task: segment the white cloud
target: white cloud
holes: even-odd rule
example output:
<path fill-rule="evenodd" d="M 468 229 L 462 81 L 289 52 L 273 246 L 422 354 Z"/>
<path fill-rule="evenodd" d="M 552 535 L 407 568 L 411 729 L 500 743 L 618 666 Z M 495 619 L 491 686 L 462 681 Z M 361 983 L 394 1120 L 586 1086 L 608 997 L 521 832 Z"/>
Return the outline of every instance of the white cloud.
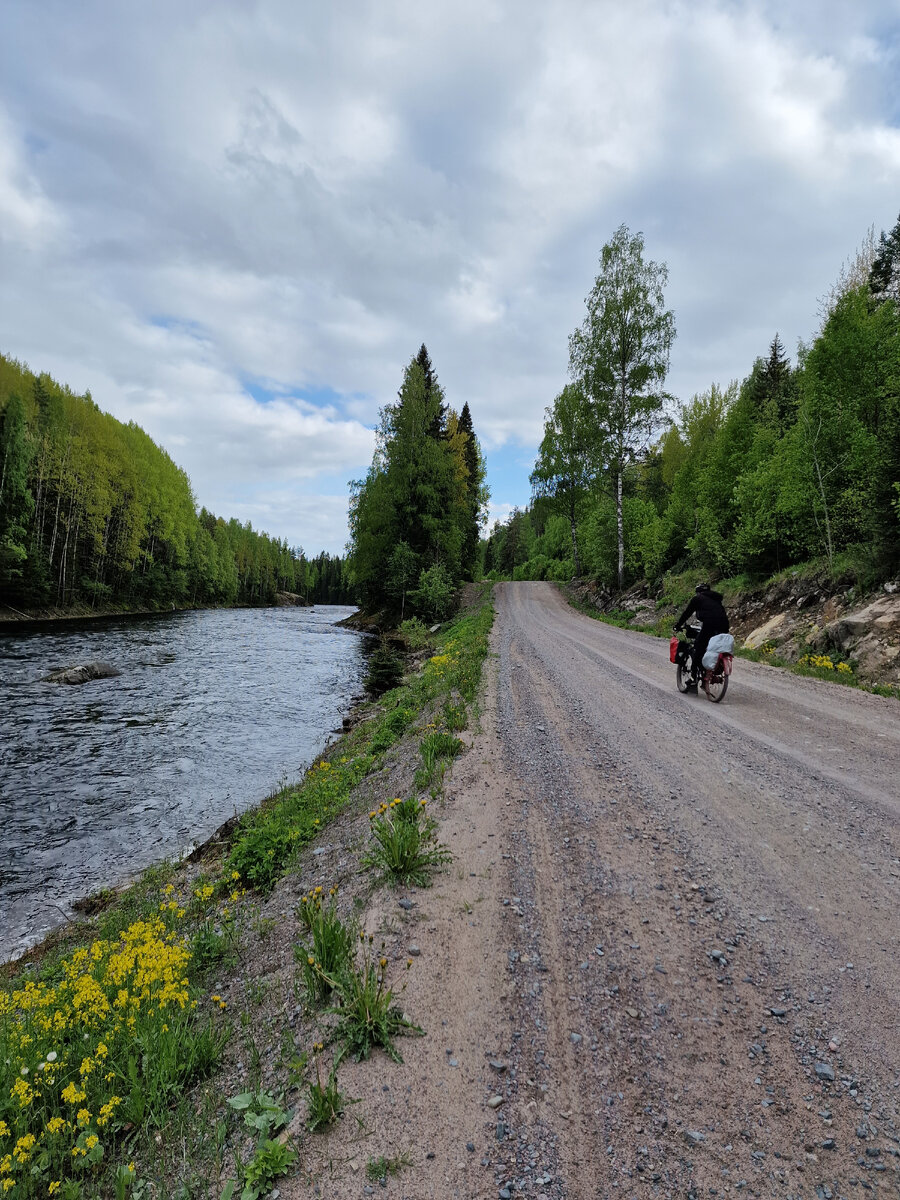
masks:
<path fill-rule="evenodd" d="M 59 219 L 32 172 L 25 165 L 22 152 L 11 124 L 0 108 L 0 244 L 16 242 L 30 248 L 38 248 L 54 235 L 59 225 Z"/>
<path fill-rule="evenodd" d="M 378 407 L 393 399 L 405 364 L 425 340 L 451 404 L 469 402 L 484 448 L 539 440 L 544 408 L 566 380 L 567 336 L 581 319 L 601 246 L 621 222 L 645 232 L 647 255 L 670 264 L 669 300 L 679 325 L 669 384 L 681 396 L 746 373 L 778 329 L 789 348 L 815 328 L 817 302 L 870 224 L 893 225 L 900 182 L 895 11 L 890 3 L 780 2 L 563 0 L 553 5 L 505 0 L 309 7 L 278 0 L 257 3 L 164 0 L 140 10 L 88 0 L 77 8 L 9 0 L 0 14 L 0 349 L 47 369 L 125 419 L 134 417 L 186 467 L 200 499 L 225 515 L 244 515 L 314 552 L 327 527 L 330 550 L 342 546 L 340 484 L 366 469 Z M 500 513 L 528 499 L 527 469 L 504 474 L 494 497 Z"/>

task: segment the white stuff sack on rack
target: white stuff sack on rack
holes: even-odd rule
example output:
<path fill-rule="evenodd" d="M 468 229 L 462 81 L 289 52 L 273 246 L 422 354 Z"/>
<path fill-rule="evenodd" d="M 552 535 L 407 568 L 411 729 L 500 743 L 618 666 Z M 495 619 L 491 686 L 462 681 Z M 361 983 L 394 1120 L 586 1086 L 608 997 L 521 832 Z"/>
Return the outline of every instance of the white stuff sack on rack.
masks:
<path fill-rule="evenodd" d="M 705 669 L 711 669 L 715 667 L 720 654 L 732 654 L 734 647 L 734 637 L 729 633 L 722 633 L 711 637 L 701 663 Z"/>

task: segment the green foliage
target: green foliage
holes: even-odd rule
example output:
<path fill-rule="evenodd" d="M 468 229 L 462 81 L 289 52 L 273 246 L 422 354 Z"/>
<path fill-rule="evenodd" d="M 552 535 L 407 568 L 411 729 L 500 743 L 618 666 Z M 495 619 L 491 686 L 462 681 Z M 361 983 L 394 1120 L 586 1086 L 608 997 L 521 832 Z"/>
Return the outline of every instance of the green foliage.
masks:
<path fill-rule="evenodd" d="M 408 1152 L 402 1152 L 390 1157 L 382 1156 L 369 1159 L 366 1166 L 366 1178 L 373 1183 L 385 1184 L 389 1175 L 396 1175 L 405 1167 L 411 1165 L 411 1158 Z"/>
<path fill-rule="evenodd" d="M 317 1076 L 315 1081 L 310 1081 L 307 1086 L 307 1129 L 311 1132 L 318 1132 L 335 1122 L 345 1111 L 347 1101 L 338 1086 L 337 1080 L 336 1065 L 333 1064 L 327 1079 L 323 1082 L 319 1073 L 317 1058 L 316 1067 Z"/>
<path fill-rule="evenodd" d="M 455 602 L 455 588 L 453 580 L 445 565 L 439 562 L 420 573 L 417 589 L 411 594 L 417 608 L 426 618 L 439 621 L 447 620 L 453 610 Z"/>
<path fill-rule="evenodd" d="M 461 702 L 454 702 L 448 699 L 443 706 L 442 715 L 443 723 L 447 730 L 454 731 L 460 731 L 466 729 L 468 725 L 468 711 L 466 705 Z"/>
<path fill-rule="evenodd" d="M 595 442 L 613 477 L 617 517 L 617 582 L 622 589 L 625 579 L 625 545 L 622 518 L 624 475 L 628 463 L 647 446 L 652 430 L 659 427 L 666 394 L 661 390 L 668 370 L 670 350 L 675 336 L 674 314 L 664 306 L 664 289 L 668 276 L 666 265 L 643 261 L 643 234 L 631 235 L 623 224 L 601 251 L 601 270 L 586 301 L 588 311 L 584 321 L 569 339 L 569 372 L 589 401 L 597 429 Z"/>
<path fill-rule="evenodd" d="M 292 856 L 315 837 L 322 824 L 336 815 L 346 803 L 353 788 L 373 766 L 372 756 L 361 753 L 343 762 L 319 761 L 310 768 L 301 785 L 287 789 L 259 811 L 248 814 L 242 819 L 227 860 L 227 870 L 236 872 L 244 882 L 262 892 L 269 891 L 285 869 Z"/>
<path fill-rule="evenodd" d="M 23 1200 L 47 1196 L 51 1181 L 70 1194 L 105 1195 L 111 1190 L 123 1133 L 134 1129 L 133 1138 L 164 1126 L 186 1087 L 209 1075 L 218 1064 L 229 1035 L 228 1027 L 210 1021 L 191 977 L 196 974 L 185 925 L 186 911 L 174 901 L 162 903 L 158 900 L 111 937 L 98 937 L 89 945 L 70 946 L 60 957 L 25 967 L 0 990 L 0 1116 L 6 1148 L 20 1147 L 20 1155 L 7 1163 L 3 1173 Z"/>
<path fill-rule="evenodd" d="M 377 696 L 396 687 L 401 681 L 403 674 L 403 660 L 388 640 L 382 639 L 368 657 L 368 668 L 364 681 L 365 688 L 370 695 Z"/>
<path fill-rule="evenodd" d="M 258 1200 L 270 1192 L 277 1179 L 286 1174 L 297 1158 L 297 1152 L 284 1143 L 269 1138 L 265 1138 L 260 1141 L 252 1158 L 244 1170 L 244 1184 L 241 1194 L 240 1200 Z"/>
<path fill-rule="evenodd" d="M 225 917 L 218 920 L 208 918 L 202 921 L 193 932 L 191 940 L 192 959 L 195 972 L 201 976 L 207 974 L 213 967 L 218 965 L 231 966 L 237 961 L 237 936 L 233 918 Z"/>
<path fill-rule="evenodd" d="M 187 476 L 136 424 L 122 424 L 99 409 L 88 394 L 79 397 L 44 374 L 39 376 L 0 354 L 0 584 L 8 596 L 23 605 L 102 606 L 132 608 L 273 603 L 277 592 L 297 592 L 312 602 L 347 602 L 352 596 L 348 567 L 340 558 L 323 554 L 308 562 L 301 551 L 233 519 L 228 522 L 197 506 Z"/>
<path fill-rule="evenodd" d="M 415 715 L 413 709 L 402 707 L 397 707 L 388 713 L 381 721 L 372 738 L 371 749 L 373 753 L 382 753 L 397 741 L 411 724 Z"/>
<path fill-rule="evenodd" d="M 370 950 L 365 950 L 361 964 L 343 973 L 335 982 L 337 1002 L 332 1011 L 338 1018 L 336 1036 L 341 1045 L 341 1057 L 348 1055 L 358 1061 L 368 1059 L 376 1048 L 381 1048 L 394 1062 L 403 1062 L 395 1043 L 396 1038 L 403 1035 L 422 1034 L 422 1029 L 405 1016 L 400 1007 L 394 1003 L 394 993 L 386 986 L 385 975 L 387 960 L 383 957 L 377 962 L 373 961 Z"/>
<path fill-rule="evenodd" d="M 477 553 L 477 531 L 488 494 L 484 482 L 484 467 L 469 415 L 464 420 L 448 409 L 424 345 L 405 371 L 397 403 L 382 408 L 375 455 L 365 479 L 352 482 L 349 517 L 352 570 L 363 604 L 370 612 L 385 608 L 403 617 L 408 601 L 416 613 L 441 619 L 450 614 L 446 601 L 462 578 L 471 575 Z"/>
<path fill-rule="evenodd" d="M 333 892 L 325 903 L 319 891 L 302 897 L 298 915 L 311 936 L 311 945 L 296 943 L 294 949 L 295 957 L 302 970 L 307 1000 L 311 1007 L 319 1007 L 328 1000 L 332 989 L 331 981 L 345 971 L 352 958 L 358 931 L 345 924 L 338 915 Z"/>
<path fill-rule="evenodd" d="M 602 466 L 602 437 L 592 408 L 581 386 L 573 384 L 565 387 L 551 407 L 546 410 L 543 441 L 530 479 L 534 497 L 543 497 L 551 510 L 563 516 L 569 523 L 574 573 L 580 576 L 581 570 L 577 532 L 578 515 L 589 491 L 594 484 Z M 529 577 L 543 577 L 530 572 Z"/>
<path fill-rule="evenodd" d="M 427 814 L 426 801 L 408 797 L 404 802 L 396 799 L 370 813 L 370 830 L 372 842 L 362 858 L 363 865 L 373 869 L 381 876 L 393 882 L 424 887 L 429 886 L 434 871 L 453 859 L 450 851 L 436 839 L 436 822 Z"/>
<path fill-rule="evenodd" d="M 599 425 L 603 462 L 615 488 L 606 490 L 603 470 L 580 484 L 580 506 L 564 516 L 555 493 L 577 490 L 550 467 L 565 460 L 568 433 L 551 409 L 532 481 L 535 491 L 531 511 L 514 513 L 504 525 L 496 524 L 483 549 L 485 569 L 492 577 L 564 579 L 572 573 L 574 546 L 587 573 L 611 590 L 642 577 L 654 583 L 690 567 L 693 576 L 767 578 L 794 564 L 823 560 L 833 579 L 843 576 L 842 556 L 851 550 L 860 587 L 872 587 L 900 569 L 900 293 L 900 222 L 891 234 L 862 252 L 829 296 L 819 334 L 791 364 L 777 334 L 740 384 L 716 385 L 673 409 L 671 423 L 654 445 L 645 436 L 657 422 L 671 325 L 661 307 L 664 270 L 644 269 L 640 251 L 622 228 L 604 252 L 603 269 L 588 303 L 588 319 L 570 340 L 570 367 Z M 636 374 L 617 364 L 615 315 L 631 314 L 619 329 L 653 328 L 653 336 L 636 350 Z M 616 394 L 626 397 L 618 409 L 609 411 Z M 627 395 L 634 384 L 636 401 L 632 411 Z"/>
<path fill-rule="evenodd" d="M 445 731 L 436 730 L 425 735 L 420 743 L 420 751 L 423 761 L 423 773 L 421 778 L 416 780 L 425 786 L 431 781 L 438 763 L 442 760 L 449 760 L 461 753 L 464 748 L 464 743 L 453 734 Z"/>
<path fill-rule="evenodd" d="M 419 618 L 413 617 L 403 621 L 399 627 L 398 632 L 411 652 L 422 649 L 429 644 L 429 635 L 427 626 Z"/>
<path fill-rule="evenodd" d="M 281 1103 L 264 1091 L 242 1093 L 229 1099 L 227 1103 L 235 1112 L 243 1114 L 243 1124 L 262 1137 L 269 1137 L 286 1126 L 292 1115 L 291 1111 L 283 1108 Z"/>

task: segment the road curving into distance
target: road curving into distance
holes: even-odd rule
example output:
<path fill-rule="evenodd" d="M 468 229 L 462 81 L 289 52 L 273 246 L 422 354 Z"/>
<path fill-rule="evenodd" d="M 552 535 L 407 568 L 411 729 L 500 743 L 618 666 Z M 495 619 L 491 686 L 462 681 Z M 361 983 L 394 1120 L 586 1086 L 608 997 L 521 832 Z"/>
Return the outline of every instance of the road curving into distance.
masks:
<path fill-rule="evenodd" d="M 556 1175 L 542 1187 L 546 1197 L 628 1195 L 897 1196 L 900 1170 L 900 706 L 894 701 L 737 659 L 724 702 L 678 693 L 666 641 L 596 622 L 574 611 L 550 584 L 522 583 L 497 587 L 496 700 L 486 712 L 503 748 L 497 794 L 517 797 L 508 843 L 511 1019 L 523 1032 L 511 1046 L 522 1121 L 532 1123 L 531 1144 L 557 1146 Z"/>

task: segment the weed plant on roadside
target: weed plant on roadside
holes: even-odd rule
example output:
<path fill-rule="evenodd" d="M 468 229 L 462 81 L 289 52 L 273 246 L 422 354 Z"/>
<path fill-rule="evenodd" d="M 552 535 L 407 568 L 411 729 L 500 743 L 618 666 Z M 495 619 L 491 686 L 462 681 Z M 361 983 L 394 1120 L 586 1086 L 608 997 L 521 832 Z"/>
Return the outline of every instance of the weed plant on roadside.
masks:
<path fill-rule="evenodd" d="M 405 800 L 395 799 L 369 814 L 372 843 L 362 857 L 362 865 L 374 870 L 382 877 L 394 882 L 425 887 L 429 885 L 434 871 L 453 859 L 449 849 L 438 841 L 436 835 L 436 822 L 427 814 L 426 801 L 409 798 Z"/>
<path fill-rule="evenodd" d="M 394 1043 L 397 1037 L 403 1035 L 422 1035 L 424 1031 L 410 1020 L 394 1002 L 394 993 L 386 986 L 385 977 L 387 958 L 372 960 L 371 937 L 362 954 L 362 964 L 354 964 L 342 975 L 331 980 L 337 1002 L 329 1011 L 339 1017 L 334 1035 L 341 1045 L 337 1061 L 348 1055 L 358 1061 L 368 1059 L 373 1051 L 380 1046 L 394 1062 L 402 1062 L 402 1058 Z M 408 959 L 407 970 L 412 963 Z"/>
<path fill-rule="evenodd" d="M 324 1083 L 320 1071 L 318 1054 L 324 1049 L 323 1043 L 319 1042 L 314 1046 L 316 1079 L 307 1084 L 307 1129 L 311 1132 L 318 1132 L 335 1122 L 344 1112 L 348 1102 L 337 1086 L 337 1066 L 334 1062 Z"/>
<path fill-rule="evenodd" d="M 295 957 L 303 972 L 304 986 L 308 1004 L 312 1007 L 319 1007 L 327 1001 L 332 991 L 330 980 L 340 976 L 346 969 L 352 958 L 356 944 L 357 930 L 343 923 L 336 911 L 336 888 L 331 889 L 327 903 L 323 902 L 322 887 L 317 887 L 313 892 L 301 898 L 298 915 L 311 937 L 311 945 L 296 943 L 294 949 Z"/>
<path fill-rule="evenodd" d="M 369 1159 L 366 1166 L 366 1177 L 370 1182 L 385 1185 L 388 1176 L 398 1174 L 403 1168 L 412 1165 L 412 1159 L 409 1152 L 403 1151 L 393 1156 L 387 1157 L 382 1155 L 377 1158 Z"/>

